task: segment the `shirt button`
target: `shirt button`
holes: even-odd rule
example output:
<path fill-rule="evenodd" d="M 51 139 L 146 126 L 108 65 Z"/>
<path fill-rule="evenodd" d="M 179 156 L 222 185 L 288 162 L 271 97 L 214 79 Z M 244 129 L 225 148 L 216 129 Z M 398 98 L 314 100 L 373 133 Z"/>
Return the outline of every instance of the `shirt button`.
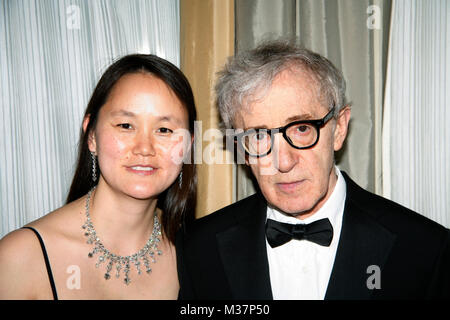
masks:
<path fill-rule="evenodd" d="M 307 266 L 302 266 L 301 268 L 301 272 L 305 274 L 309 272 L 307 271 L 309 271 Z"/>

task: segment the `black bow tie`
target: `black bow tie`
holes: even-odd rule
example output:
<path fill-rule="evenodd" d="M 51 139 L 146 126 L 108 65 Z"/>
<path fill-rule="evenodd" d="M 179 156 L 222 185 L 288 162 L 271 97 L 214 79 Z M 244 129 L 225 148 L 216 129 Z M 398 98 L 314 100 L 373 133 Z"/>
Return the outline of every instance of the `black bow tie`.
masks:
<path fill-rule="evenodd" d="M 301 240 L 304 239 L 318 244 L 322 246 L 329 246 L 331 243 L 333 235 L 333 228 L 328 218 L 326 218 L 307 224 L 295 224 L 283 223 L 269 219 L 267 219 L 266 226 L 266 234 L 269 245 L 273 248 L 288 242 L 293 239 Z"/>

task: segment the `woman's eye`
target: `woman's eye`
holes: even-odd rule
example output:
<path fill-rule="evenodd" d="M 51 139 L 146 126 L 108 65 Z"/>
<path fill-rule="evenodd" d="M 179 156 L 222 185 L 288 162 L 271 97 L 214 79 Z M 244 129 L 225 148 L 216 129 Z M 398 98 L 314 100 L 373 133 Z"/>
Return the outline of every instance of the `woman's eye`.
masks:
<path fill-rule="evenodd" d="M 119 124 L 116 126 L 123 128 L 121 129 L 126 129 L 128 130 L 133 128 L 131 124 L 127 123 L 122 123 L 124 124 Z"/>
<path fill-rule="evenodd" d="M 168 128 L 163 127 L 161 128 L 160 128 L 156 131 L 159 133 L 166 134 L 173 133 L 173 130 L 172 130 Z"/>

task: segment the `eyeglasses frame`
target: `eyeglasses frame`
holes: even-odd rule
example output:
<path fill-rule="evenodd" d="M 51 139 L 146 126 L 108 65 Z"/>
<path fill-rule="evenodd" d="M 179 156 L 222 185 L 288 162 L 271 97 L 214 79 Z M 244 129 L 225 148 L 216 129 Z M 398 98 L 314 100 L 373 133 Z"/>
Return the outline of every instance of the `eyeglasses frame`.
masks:
<path fill-rule="evenodd" d="M 245 148 L 242 143 L 242 139 L 246 134 L 249 130 L 239 133 L 235 134 L 234 139 L 247 155 L 252 157 L 259 158 L 263 157 L 267 155 L 271 152 L 273 145 L 274 134 L 278 133 L 282 133 L 284 138 L 289 144 L 292 147 L 299 150 L 308 149 L 314 147 L 318 143 L 320 135 L 320 130 L 334 115 L 335 107 L 334 104 L 332 108 L 322 119 L 306 120 L 300 120 L 289 123 L 286 125 L 281 127 L 269 129 L 249 129 L 252 130 L 266 130 L 270 132 L 271 144 L 270 148 L 267 152 L 259 155 L 250 154 Z M 317 132 L 317 137 L 314 143 L 306 147 L 299 147 L 295 146 L 289 138 L 286 133 L 287 129 L 293 126 L 300 124 L 311 124 L 316 128 Z"/>

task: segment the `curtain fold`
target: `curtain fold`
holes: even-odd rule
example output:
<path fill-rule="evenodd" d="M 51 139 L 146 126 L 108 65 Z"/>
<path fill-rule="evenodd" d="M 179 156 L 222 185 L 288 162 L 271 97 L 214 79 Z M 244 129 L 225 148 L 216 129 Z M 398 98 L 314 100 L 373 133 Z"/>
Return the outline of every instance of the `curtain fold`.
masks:
<path fill-rule="evenodd" d="M 272 38 L 281 36 L 288 37 L 296 36 L 296 0 L 284 0 L 280 1 L 262 0 L 236 0 L 236 52 L 253 48 L 264 38 Z"/>
<path fill-rule="evenodd" d="M 392 27 L 390 40 L 388 76 L 386 86 L 384 121 L 383 130 L 383 195 L 450 228 L 450 112 L 447 108 L 450 104 L 450 2 L 443 0 L 430 1 L 413 0 L 409 1 L 393 1 Z"/>
<path fill-rule="evenodd" d="M 224 65 L 228 56 L 234 55 L 234 0 L 181 0 L 180 4 L 181 22 L 181 68 L 189 80 L 193 89 L 196 102 L 198 118 L 195 141 L 195 163 L 197 163 L 198 181 L 198 196 L 196 216 L 200 217 L 219 209 L 233 202 L 233 171 L 232 158 L 228 152 L 223 149 L 222 133 L 220 129 L 220 117 L 215 102 L 214 87 L 217 73 Z"/>
<path fill-rule="evenodd" d="M 114 59 L 129 53 L 154 53 L 179 66 L 179 0 L 133 0 L 129 1 L 115 0 L 108 1 L 54 0 L 40 1 L 18 0 L 7 0 L 0 2 L 0 179 L 0 237 L 12 230 L 40 217 L 62 205 L 66 197 L 73 174 L 82 115 L 96 83 L 105 69 Z"/>
<path fill-rule="evenodd" d="M 381 137 L 383 87 L 386 65 L 385 57 L 387 50 L 390 16 L 390 1 L 348 0 L 329 1 L 325 0 L 290 0 L 276 1 L 278 9 L 273 9 L 273 2 L 269 0 L 236 0 L 236 48 L 240 50 L 254 47 L 256 43 L 262 40 L 280 37 L 297 37 L 302 45 L 327 57 L 342 71 L 347 82 L 347 98 L 352 104 L 352 117 L 349 134 L 343 149 L 336 156 L 338 166 L 349 173 L 360 185 L 369 190 L 381 194 Z M 246 168 L 238 165 L 237 174 L 237 198 L 242 199 L 255 191 Z M 375 6 L 379 28 L 375 28 L 367 20 L 373 18 L 368 10 L 371 6 Z M 261 26 L 261 21 L 269 21 L 269 25 Z M 294 11 L 295 18 L 291 17 Z"/>

